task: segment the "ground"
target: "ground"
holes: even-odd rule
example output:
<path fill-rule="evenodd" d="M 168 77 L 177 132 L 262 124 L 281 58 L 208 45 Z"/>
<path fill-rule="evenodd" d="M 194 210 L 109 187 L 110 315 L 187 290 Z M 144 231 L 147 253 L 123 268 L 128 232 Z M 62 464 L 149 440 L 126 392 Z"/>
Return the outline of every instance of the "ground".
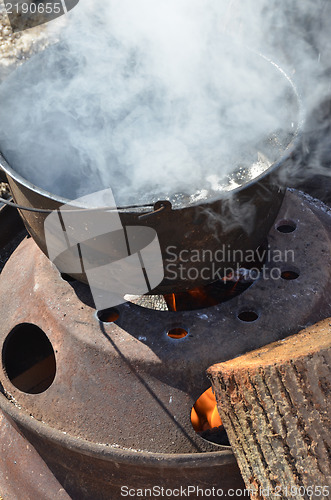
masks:
<path fill-rule="evenodd" d="M 34 53 L 43 48 L 47 43 L 48 35 L 44 25 L 33 29 L 28 30 L 22 33 L 13 33 L 3 5 L 3 0 L 0 0 L 0 81 L 4 79 L 15 67 L 23 62 Z"/>

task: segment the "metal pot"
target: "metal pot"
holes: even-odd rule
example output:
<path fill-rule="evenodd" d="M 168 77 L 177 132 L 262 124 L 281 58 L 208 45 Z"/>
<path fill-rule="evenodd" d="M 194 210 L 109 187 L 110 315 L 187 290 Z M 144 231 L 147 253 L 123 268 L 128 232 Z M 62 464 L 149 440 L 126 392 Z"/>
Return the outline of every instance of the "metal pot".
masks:
<path fill-rule="evenodd" d="M 285 189 L 275 184 L 275 173 L 278 163 L 258 181 L 238 190 L 231 199 L 223 199 L 218 201 L 180 209 L 173 209 L 167 204 L 157 203 L 155 212 L 148 210 L 137 212 L 133 210 L 124 210 L 119 213 L 123 226 L 144 226 L 154 228 L 158 236 L 164 263 L 165 275 L 161 284 L 153 290 L 153 294 L 164 294 L 182 291 L 211 282 L 216 263 L 211 260 L 206 261 L 202 258 L 194 263 L 195 275 L 189 273 L 193 265 L 190 259 L 193 250 L 201 255 L 207 250 L 213 254 L 219 249 L 231 250 L 230 255 L 238 255 L 235 250 L 241 250 L 243 254 L 249 250 L 255 251 L 264 241 L 277 215 L 283 200 Z M 17 204 L 30 208 L 56 210 L 66 202 L 55 197 L 18 178 L 17 174 L 12 170 L 1 155 L 0 164 L 7 175 L 12 195 Z M 19 210 L 25 226 L 43 252 L 47 255 L 47 248 L 45 240 L 44 223 L 48 213 Z M 228 228 L 223 226 L 221 214 L 225 212 L 230 203 L 234 213 L 245 212 L 247 203 L 254 209 L 251 220 L 240 223 L 237 217 L 227 215 Z M 217 262 L 217 269 L 220 279 L 229 269 L 244 266 L 244 261 L 224 258 L 224 262 Z M 84 274 L 72 274 L 79 281 L 88 282 Z M 162 211 L 157 212 L 161 205 L 165 207 Z M 245 225 L 250 224 L 249 231 Z"/>
<path fill-rule="evenodd" d="M 120 218 L 123 226 L 143 226 L 153 228 L 156 232 L 159 240 L 164 266 L 164 280 L 150 292 L 156 294 L 164 294 L 187 290 L 223 278 L 229 271 L 245 265 L 242 256 L 246 251 L 254 251 L 264 242 L 281 206 L 285 190 L 277 180 L 277 169 L 289 160 L 296 143 L 301 125 L 300 118 L 301 106 L 299 97 L 293 84 L 285 74 L 272 61 L 266 61 L 279 70 L 280 77 L 288 79 L 289 99 L 298 112 L 297 121 L 298 125 L 290 143 L 279 160 L 275 162 L 260 175 L 229 192 L 224 192 L 219 199 L 211 198 L 193 205 L 173 208 L 169 202 L 160 200 L 152 206 L 119 209 Z M 18 205 L 36 211 L 20 210 L 25 226 L 43 252 L 47 255 L 44 225 L 48 213 L 71 201 L 35 186 L 12 168 L 4 157 L 0 155 L 0 166 L 6 174 L 14 200 Z M 83 273 L 69 273 L 80 281 L 87 282 L 87 276 Z M 107 250 L 105 249 L 104 261 L 107 256 Z M 220 258 L 215 259 L 216 251 Z"/>

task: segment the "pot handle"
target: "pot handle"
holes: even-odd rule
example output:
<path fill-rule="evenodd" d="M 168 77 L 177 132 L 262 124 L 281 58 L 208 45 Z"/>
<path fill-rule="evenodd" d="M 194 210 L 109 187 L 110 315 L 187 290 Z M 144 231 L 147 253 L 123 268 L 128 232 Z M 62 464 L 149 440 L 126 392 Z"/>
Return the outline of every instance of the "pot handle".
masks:
<path fill-rule="evenodd" d="M 121 207 L 105 207 L 86 209 L 81 209 L 81 211 L 87 211 L 85 210 L 94 211 L 116 210 L 118 211 L 137 208 L 143 208 L 154 207 L 154 210 L 145 214 L 139 217 L 139 219 L 164 211 L 167 207 L 166 203 L 162 204 L 162 202 L 157 202 L 161 205 L 157 207 L 154 205 L 136 205 Z M 45 209 L 30 207 L 26 207 L 15 203 L 10 200 L 12 199 L 7 199 L 0 197 L 0 203 L 3 203 L 17 209 L 27 211 L 38 213 L 42 213 L 49 214 L 56 210 Z M 72 210 L 64 210 L 67 212 L 76 212 L 80 210 L 74 209 Z"/>
<path fill-rule="evenodd" d="M 15 203 L 10 200 L 12 199 L 7 199 L 0 197 L 0 203 L 2 203 L 11 207 L 19 209 L 33 212 L 50 213 L 53 211 L 46 209 L 38 209 L 30 207 L 25 207 Z M 1 173 L 1 169 L 0 171 Z"/>

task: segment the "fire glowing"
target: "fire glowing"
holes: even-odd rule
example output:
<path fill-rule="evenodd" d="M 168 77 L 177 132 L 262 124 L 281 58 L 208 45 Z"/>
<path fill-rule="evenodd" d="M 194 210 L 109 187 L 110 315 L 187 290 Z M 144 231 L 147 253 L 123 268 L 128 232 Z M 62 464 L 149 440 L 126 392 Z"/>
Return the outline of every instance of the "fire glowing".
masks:
<path fill-rule="evenodd" d="M 170 304 L 171 302 L 170 309 L 173 311 L 177 311 L 176 298 L 176 296 L 173 292 L 170 296 Z"/>
<path fill-rule="evenodd" d="M 237 294 L 244 288 L 245 290 L 252 282 L 242 282 L 240 278 L 227 277 L 207 285 L 193 288 L 184 292 L 165 294 L 164 296 L 169 312 L 181 311 L 199 309 L 213 306 L 230 299 Z"/>
<path fill-rule="evenodd" d="M 215 396 L 210 387 L 209 389 L 202 394 L 196 402 L 192 409 L 191 414 L 191 421 L 195 431 L 198 432 L 206 431 L 206 430 L 221 426 L 222 422 L 217 409 L 217 405 Z"/>

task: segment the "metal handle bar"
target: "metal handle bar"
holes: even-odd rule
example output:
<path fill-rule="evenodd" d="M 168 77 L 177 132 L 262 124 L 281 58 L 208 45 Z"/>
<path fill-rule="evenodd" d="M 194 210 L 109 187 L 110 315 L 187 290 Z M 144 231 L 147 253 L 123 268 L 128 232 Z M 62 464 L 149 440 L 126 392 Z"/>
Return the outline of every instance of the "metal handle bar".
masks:
<path fill-rule="evenodd" d="M 148 204 L 144 205 L 132 205 L 120 207 L 108 207 L 86 208 L 68 209 L 64 209 L 63 212 L 69 212 L 76 213 L 79 211 L 111 211 L 109 210 L 117 211 L 140 208 L 147 208 L 154 207 L 154 204 Z M 40 213 L 51 214 L 55 210 L 45 209 L 30 207 L 26 207 L 15 203 L 8 199 L 0 197 L 0 202 L 17 209 L 36 213 Z M 161 201 L 161 206 L 154 210 L 146 214 L 142 214 L 139 218 L 144 218 L 151 215 L 155 213 L 159 213 L 165 209 L 166 205 L 162 205 Z"/>

